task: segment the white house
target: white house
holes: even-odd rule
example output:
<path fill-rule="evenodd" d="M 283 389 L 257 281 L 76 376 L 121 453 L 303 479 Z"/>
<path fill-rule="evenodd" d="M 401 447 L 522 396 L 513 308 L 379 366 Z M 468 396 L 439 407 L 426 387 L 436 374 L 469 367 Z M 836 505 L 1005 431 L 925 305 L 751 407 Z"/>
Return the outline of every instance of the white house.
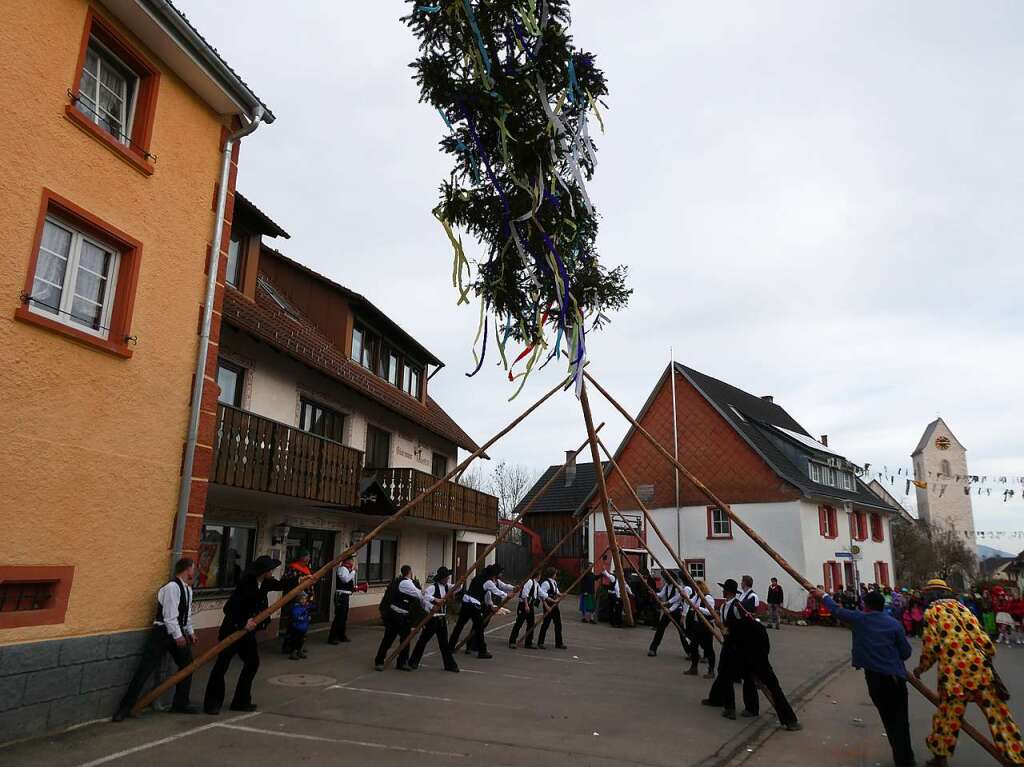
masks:
<path fill-rule="evenodd" d="M 770 396 L 756 396 L 678 363 L 666 369 L 636 419 L 670 452 L 676 438 L 679 461 L 719 496 L 808 579 L 829 589 L 872 583 L 892 585 L 891 519 L 899 510 L 874 494 L 856 475 L 856 466 L 829 444 L 826 436 L 817 441 Z M 716 582 L 751 574 L 762 597 L 771 577 L 780 578 L 788 609 L 802 610 L 807 595 L 784 571 L 685 480 L 632 428 L 617 449 L 615 459 L 673 547 L 686 559 L 693 577 L 705 580 L 717 594 Z M 617 475 L 608 472 L 608 488 L 614 506 L 636 518 L 638 506 Z M 588 534 L 589 556 L 599 559 L 608 542 L 601 514 L 592 514 Z M 670 556 L 649 528 L 640 533 L 665 567 L 674 567 Z M 636 543 L 616 529 L 621 545 L 636 549 Z"/>
<path fill-rule="evenodd" d="M 314 570 L 358 540 L 388 516 L 456 466 L 459 450 L 476 451 L 477 445 L 429 394 L 428 381 L 444 364 L 367 299 L 266 246 L 262 237 L 288 235 L 240 194 L 236 197 L 216 374 L 220 389 L 213 446 L 208 499 L 203 512 L 196 603 L 196 624 L 206 642 L 219 623 L 224 600 L 247 563 L 262 553 L 290 562 L 301 547 L 310 551 Z M 352 596 L 350 621 L 374 618 L 383 589 L 402 564 L 409 564 L 424 584 L 442 563 L 461 573 L 496 536 L 497 498 L 448 481 L 405 517 L 361 550 L 357 558 L 359 580 L 369 583 L 369 592 Z M 333 577 L 318 583 L 315 621 L 328 622 L 333 609 Z"/>

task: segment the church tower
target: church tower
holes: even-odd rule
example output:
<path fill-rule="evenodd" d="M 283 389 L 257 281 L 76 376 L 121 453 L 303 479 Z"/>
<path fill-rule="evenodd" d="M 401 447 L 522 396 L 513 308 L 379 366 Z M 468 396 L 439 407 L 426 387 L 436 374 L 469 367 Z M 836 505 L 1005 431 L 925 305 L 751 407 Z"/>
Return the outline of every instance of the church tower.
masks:
<path fill-rule="evenodd" d="M 962 534 L 969 549 L 975 552 L 974 524 L 965 448 L 940 417 L 927 426 L 912 456 L 915 479 L 926 487 L 916 487 L 918 518 L 933 524 L 952 527 Z"/>

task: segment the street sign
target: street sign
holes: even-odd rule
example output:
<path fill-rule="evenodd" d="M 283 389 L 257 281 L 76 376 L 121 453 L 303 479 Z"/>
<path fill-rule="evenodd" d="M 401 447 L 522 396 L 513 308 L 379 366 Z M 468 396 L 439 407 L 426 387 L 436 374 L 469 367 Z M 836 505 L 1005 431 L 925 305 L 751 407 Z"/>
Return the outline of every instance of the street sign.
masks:
<path fill-rule="evenodd" d="M 836 552 L 834 557 L 838 558 L 853 559 L 854 555 L 849 552 Z"/>

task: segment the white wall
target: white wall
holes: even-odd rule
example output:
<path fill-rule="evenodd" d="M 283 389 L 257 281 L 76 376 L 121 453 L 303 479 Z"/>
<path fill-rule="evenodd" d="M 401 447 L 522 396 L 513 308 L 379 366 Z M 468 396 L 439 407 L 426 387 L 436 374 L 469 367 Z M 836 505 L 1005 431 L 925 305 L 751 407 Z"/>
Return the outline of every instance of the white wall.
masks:
<path fill-rule="evenodd" d="M 772 576 L 778 578 L 785 595 L 784 606 L 792 610 L 803 610 L 807 593 L 739 528 L 733 525 L 733 539 L 708 539 L 706 506 L 681 508 L 681 556 L 688 560 L 705 560 L 706 583 L 715 596 L 721 596 L 717 584 L 728 578 L 739 580 L 742 575 L 753 576 L 756 590 L 763 599 Z M 849 524 L 846 513 L 838 513 L 839 539 L 825 539 L 820 534 L 817 503 L 799 500 L 784 503 L 734 504 L 732 510 L 801 573 L 815 584 L 822 583 L 824 561 L 839 561 L 834 553 L 849 549 Z M 868 584 L 875 581 L 873 565 L 875 561 L 887 561 L 891 579 L 893 571 L 889 519 L 883 519 L 885 542 L 878 543 L 868 540 L 856 543 L 861 547 L 860 580 Z M 674 508 L 651 510 L 656 523 L 673 548 L 677 547 L 677 514 Z M 646 539 L 654 554 L 666 567 L 675 568 L 674 560 L 649 526 Z M 592 515 L 588 545 L 590 552 L 594 551 L 593 531 L 605 531 L 602 514 Z"/>

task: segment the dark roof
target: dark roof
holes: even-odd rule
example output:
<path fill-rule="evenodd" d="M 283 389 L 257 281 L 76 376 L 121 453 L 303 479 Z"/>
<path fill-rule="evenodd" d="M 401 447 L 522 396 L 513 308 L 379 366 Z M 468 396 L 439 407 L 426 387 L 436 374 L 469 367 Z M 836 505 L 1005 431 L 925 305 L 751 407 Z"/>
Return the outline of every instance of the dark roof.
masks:
<path fill-rule="evenodd" d="M 290 235 L 266 214 L 241 193 L 235 191 L 235 207 L 234 211 L 235 217 L 241 216 L 247 219 L 247 222 L 254 226 L 256 233 L 274 237 L 282 237 L 290 240 Z"/>
<path fill-rule="evenodd" d="M 346 287 L 315 271 L 269 246 L 263 245 L 263 249 L 307 275 L 339 292 L 349 300 L 357 319 L 366 321 L 390 340 L 398 342 L 404 350 L 420 357 L 418 361 L 443 367 L 444 363 L 364 296 Z"/>
<path fill-rule="evenodd" d="M 688 380 L 780 477 L 799 489 L 806 495 L 851 502 L 856 504 L 896 513 L 900 510 L 870 490 L 858 477 L 855 491 L 844 490 L 815 482 L 810 479 L 804 458 L 836 455 L 822 444 L 818 452 L 804 440 L 797 440 L 780 429 L 812 439 L 807 431 L 780 405 L 752 394 L 676 362 L 676 370 Z M 799 456 L 803 466 L 798 466 L 790 456 Z"/>
<path fill-rule="evenodd" d="M 271 346 L 320 371 L 361 394 L 443 438 L 470 452 L 477 450 L 479 445 L 429 396 L 422 403 L 348 359 L 309 318 L 293 305 L 291 314 L 276 303 L 266 288 L 271 282 L 262 274 L 262 280 L 257 283 L 255 304 L 232 287 L 226 288 L 223 307 L 223 321 L 247 332 Z"/>
<path fill-rule="evenodd" d="M 1015 561 L 1017 557 L 990 557 L 979 562 L 979 573 L 982 578 L 990 577 L 994 574 L 1002 567 Z"/>
<path fill-rule="evenodd" d="M 945 426 L 947 430 L 960 447 L 966 450 L 958 438 L 953 435 L 952 431 L 940 416 L 930 423 L 927 426 L 911 456 L 914 456 L 923 451 L 932 438 L 933 434 L 940 423 Z"/>
<path fill-rule="evenodd" d="M 873 479 L 868 484 L 868 488 L 888 503 L 898 509 L 899 518 L 908 523 L 915 523 L 919 520 L 911 514 L 877 479 Z"/>
<path fill-rule="evenodd" d="M 587 501 L 596 487 L 597 475 L 592 462 L 576 464 L 576 475 L 572 485 L 566 486 L 564 475 L 558 478 L 543 496 L 534 504 L 527 515 L 533 514 L 556 513 L 575 514 Z M 549 467 L 520 502 L 514 511 L 514 515 L 518 515 L 533 499 L 541 489 L 564 464 L 557 464 Z M 611 464 L 605 462 L 604 467 L 606 473 Z"/>
<path fill-rule="evenodd" d="M 201 34 L 184 13 L 169 0 L 144 0 L 146 6 L 157 14 L 162 16 L 173 25 L 176 21 L 182 23 L 194 36 L 198 44 L 194 52 L 200 60 L 204 60 L 216 74 L 220 75 L 221 84 L 225 86 L 243 101 L 251 101 L 262 106 L 265 111 L 264 122 L 271 123 L 275 121 L 275 116 L 268 106 L 256 95 L 252 89 L 228 63 L 212 44 Z M 223 73 L 217 73 L 217 68 L 223 68 Z"/>

